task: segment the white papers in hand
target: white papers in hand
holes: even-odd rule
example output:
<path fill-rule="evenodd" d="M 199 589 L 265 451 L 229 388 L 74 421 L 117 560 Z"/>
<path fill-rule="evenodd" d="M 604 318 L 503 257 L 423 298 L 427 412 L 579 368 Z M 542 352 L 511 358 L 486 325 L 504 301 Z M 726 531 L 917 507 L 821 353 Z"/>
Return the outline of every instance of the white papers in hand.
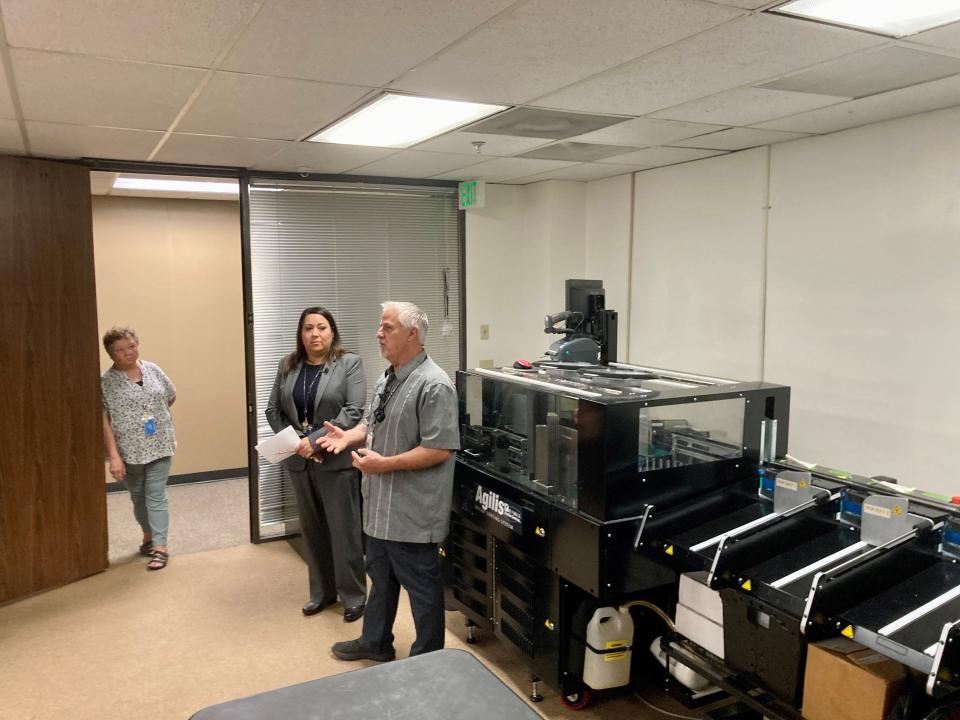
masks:
<path fill-rule="evenodd" d="M 288 426 L 277 434 L 262 441 L 255 448 L 264 459 L 271 463 L 276 464 L 291 456 L 295 453 L 300 442 L 300 438 L 292 426 Z"/>

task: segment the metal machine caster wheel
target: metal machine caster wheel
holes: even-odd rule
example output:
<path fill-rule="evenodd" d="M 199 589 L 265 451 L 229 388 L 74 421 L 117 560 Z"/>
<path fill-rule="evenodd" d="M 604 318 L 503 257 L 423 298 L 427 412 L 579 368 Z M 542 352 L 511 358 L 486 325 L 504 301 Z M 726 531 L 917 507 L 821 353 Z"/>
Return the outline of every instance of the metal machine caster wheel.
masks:
<path fill-rule="evenodd" d="M 570 709 L 579 711 L 587 707 L 590 701 L 591 697 L 589 690 L 585 689 L 578 692 L 560 696 L 561 703 L 566 707 Z"/>
<path fill-rule="evenodd" d="M 478 641 L 474 634 L 475 623 L 468 621 L 466 624 L 467 629 L 467 633 L 466 642 L 469 644 L 477 644 Z"/>
<path fill-rule="evenodd" d="M 539 693 L 538 688 L 539 679 L 536 675 L 532 675 L 531 678 L 532 685 L 532 689 L 531 693 L 529 697 L 532 702 L 537 703 L 543 701 L 543 696 Z"/>

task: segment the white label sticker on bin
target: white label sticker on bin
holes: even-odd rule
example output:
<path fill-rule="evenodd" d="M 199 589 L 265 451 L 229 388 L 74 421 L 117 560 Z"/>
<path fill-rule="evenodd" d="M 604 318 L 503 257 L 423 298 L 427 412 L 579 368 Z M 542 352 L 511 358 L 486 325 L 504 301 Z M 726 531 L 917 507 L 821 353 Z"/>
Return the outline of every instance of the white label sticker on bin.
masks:
<path fill-rule="evenodd" d="M 776 486 L 789 490 L 796 491 L 800 488 L 798 482 L 789 480 L 782 478 L 778 477 L 776 480 Z"/>
<path fill-rule="evenodd" d="M 886 518 L 891 518 L 891 509 L 871 504 L 863 503 L 863 513 Z"/>

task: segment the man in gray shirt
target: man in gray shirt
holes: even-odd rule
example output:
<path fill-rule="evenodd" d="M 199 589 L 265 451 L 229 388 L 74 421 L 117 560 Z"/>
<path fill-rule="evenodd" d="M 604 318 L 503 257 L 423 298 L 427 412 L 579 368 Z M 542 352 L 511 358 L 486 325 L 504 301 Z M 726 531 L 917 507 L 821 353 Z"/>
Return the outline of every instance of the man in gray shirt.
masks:
<path fill-rule="evenodd" d="M 447 374 L 423 350 L 428 324 L 427 315 L 412 303 L 388 302 L 384 304 L 377 336 L 383 356 L 392 364 L 377 384 L 372 402 L 362 423 L 346 431 L 326 423 L 328 434 L 317 442 L 319 447 L 336 454 L 354 446 L 353 463 L 362 473 L 364 531 L 367 536 L 366 569 L 372 582 L 361 638 L 333 644 L 332 653 L 341 660 L 392 660 L 395 656 L 393 629 L 401 586 L 408 592 L 417 636 L 409 655 L 425 653 L 444 647 L 444 604 L 438 557 L 438 544 L 448 532 L 453 487 L 454 451 L 460 448 L 457 394 Z"/>

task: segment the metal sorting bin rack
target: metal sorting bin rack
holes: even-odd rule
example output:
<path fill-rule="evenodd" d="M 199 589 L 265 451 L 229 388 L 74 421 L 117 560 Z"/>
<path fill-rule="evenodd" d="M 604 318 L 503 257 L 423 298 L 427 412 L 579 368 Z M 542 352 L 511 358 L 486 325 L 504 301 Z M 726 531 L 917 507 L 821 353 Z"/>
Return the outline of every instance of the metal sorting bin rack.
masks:
<path fill-rule="evenodd" d="M 836 629 L 859 643 L 872 648 L 927 675 L 926 692 L 938 699 L 960 689 L 960 519 L 944 513 L 928 513 L 927 522 L 912 534 L 908 532 L 877 545 L 873 551 L 817 575 L 806 612 L 807 624 L 831 622 Z M 874 511 L 899 521 L 898 507 L 908 505 L 905 499 L 889 498 Z"/>
<path fill-rule="evenodd" d="M 773 465 L 760 470 L 776 479 L 751 495 L 747 487 L 733 488 L 706 496 L 687 514 L 679 507 L 649 525 L 645 540 L 650 550 L 675 559 L 681 569 L 709 568 L 709 584 L 722 592 L 726 665 L 753 676 L 785 701 L 800 706 L 807 642 L 841 633 L 929 674 L 929 694 L 942 695 L 956 688 L 950 633 L 956 634 L 960 610 L 956 545 L 941 540 L 959 537 L 945 509 L 911 504 L 903 497 L 871 494 L 869 489 L 804 472 Z M 909 639 L 902 649 L 893 644 Z M 773 486 L 773 497 L 762 488 Z"/>

